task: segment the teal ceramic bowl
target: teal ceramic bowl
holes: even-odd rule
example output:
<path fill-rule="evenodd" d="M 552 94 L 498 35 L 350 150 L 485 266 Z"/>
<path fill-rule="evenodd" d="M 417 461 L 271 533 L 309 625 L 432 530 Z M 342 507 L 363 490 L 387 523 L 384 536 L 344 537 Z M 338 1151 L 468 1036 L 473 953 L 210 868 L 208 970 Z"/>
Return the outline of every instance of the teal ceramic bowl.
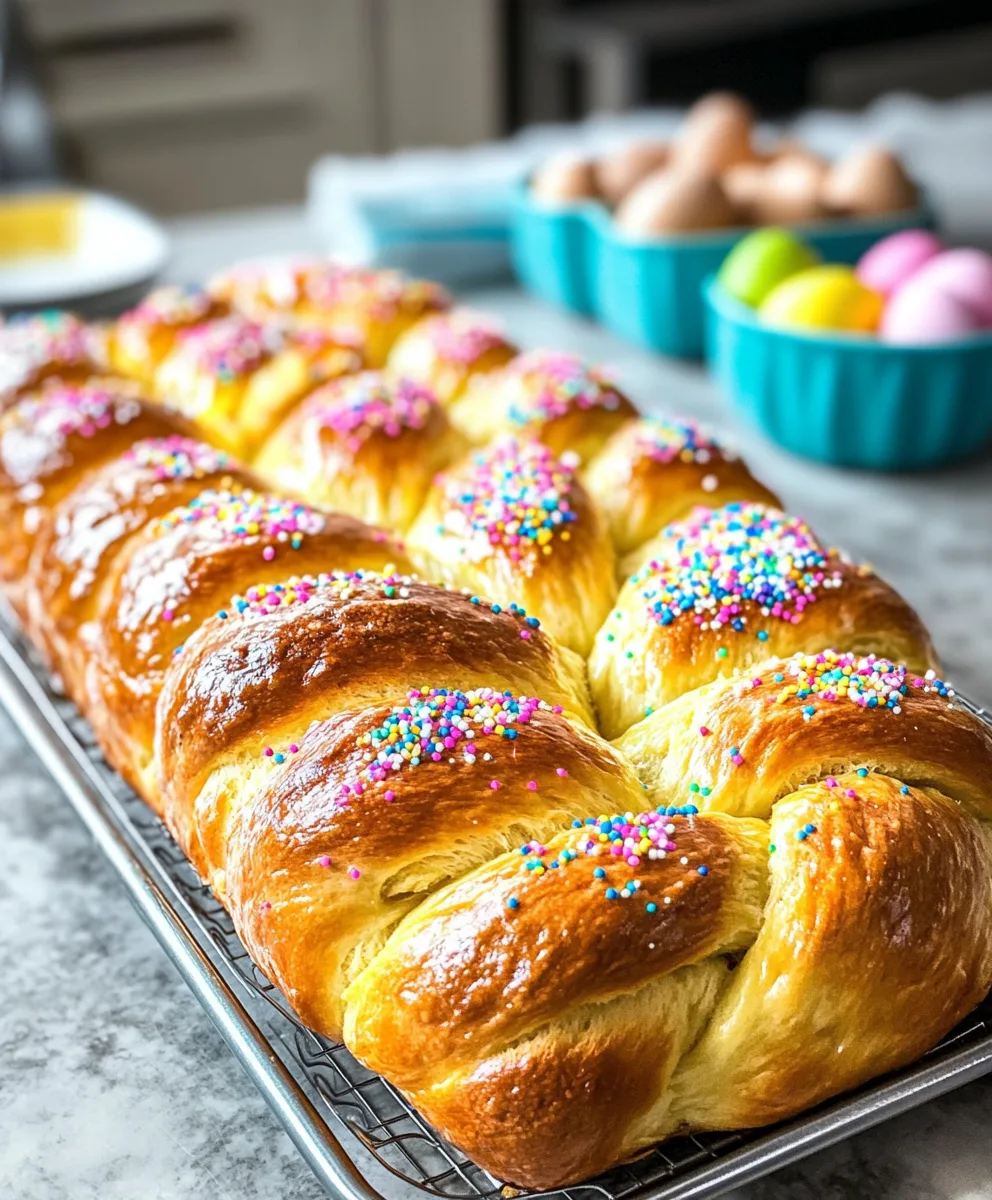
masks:
<path fill-rule="evenodd" d="M 514 193 L 510 246 L 516 274 L 526 288 L 546 300 L 595 318 L 617 335 L 658 352 L 678 357 L 697 358 L 704 354 L 705 320 L 701 291 L 704 281 L 717 270 L 732 247 L 751 230 L 745 228 L 646 240 L 629 238 L 616 230 L 607 209 L 596 201 L 556 206 L 534 200 L 525 185 Z M 846 219 L 794 227 L 829 262 L 853 263 L 879 239 L 904 228 L 934 226 L 932 213 L 925 209 L 871 220 Z"/>
<path fill-rule="evenodd" d="M 932 346 L 892 346 L 867 336 L 794 332 L 765 325 L 752 310 L 710 280 L 704 286 L 707 321 L 706 351 L 709 365 L 730 403 L 774 441 L 797 455 L 840 466 L 890 471 L 928 469 L 972 455 L 992 443 L 992 333 Z"/>

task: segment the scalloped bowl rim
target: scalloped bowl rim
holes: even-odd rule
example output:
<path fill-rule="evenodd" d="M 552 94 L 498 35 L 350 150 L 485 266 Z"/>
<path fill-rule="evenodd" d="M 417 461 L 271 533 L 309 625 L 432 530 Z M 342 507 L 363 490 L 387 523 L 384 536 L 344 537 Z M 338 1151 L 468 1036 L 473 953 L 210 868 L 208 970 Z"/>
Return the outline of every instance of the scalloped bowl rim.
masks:
<path fill-rule="evenodd" d="M 921 344 L 905 344 L 884 342 L 874 335 L 832 330 L 819 332 L 775 326 L 762 321 L 754 309 L 733 297 L 720 286 L 715 275 L 711 275 L 703 282 L 703 295 L 707 306 L 720 317 L 740 327 L 749 328 L 768 338 L 838 349 L 850 352 L 875 355 L 942 356 L 950 354 L 992 352 L 992 330 L 984 331 L 965 337 L 945 341 Z"/>

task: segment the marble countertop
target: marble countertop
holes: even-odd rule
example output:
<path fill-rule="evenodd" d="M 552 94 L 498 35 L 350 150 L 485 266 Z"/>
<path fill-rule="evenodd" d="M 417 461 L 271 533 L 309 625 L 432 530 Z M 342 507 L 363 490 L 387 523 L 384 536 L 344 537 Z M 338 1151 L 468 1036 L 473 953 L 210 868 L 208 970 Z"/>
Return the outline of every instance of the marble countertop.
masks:
<path fill-rule="evenodd" d="M 10 1200 L 267 1200 L 314 1200 L 323 1194 L 298 1154 L 135 912 L 69 806 L 0 712 L 0 1194 Z M 992 460 L 918 477 L 861 476 L 796 461 L 743 430 L 735 430 L 756 471 L 826 538 L 871 561 L 922 612 L 956 686 L 980 700 L 992 702 Z M 736 1200 L 992 1200 L 992 1077 L 959 1091 L 733 1194 Z M 611 364 L 641 406 L 692 413 L 734 430 L 734 422 L 699 366 L 668 362 L 624 345 L 590 324 L 543 307 L 506 286 L 472 294 L 472 303 L 502 313 L 520 342 L 573 348 Z M 244 253 L 306 250 L 310 243 L 296 211 L 177 223 L 173 277 L 191 279 Z"/>

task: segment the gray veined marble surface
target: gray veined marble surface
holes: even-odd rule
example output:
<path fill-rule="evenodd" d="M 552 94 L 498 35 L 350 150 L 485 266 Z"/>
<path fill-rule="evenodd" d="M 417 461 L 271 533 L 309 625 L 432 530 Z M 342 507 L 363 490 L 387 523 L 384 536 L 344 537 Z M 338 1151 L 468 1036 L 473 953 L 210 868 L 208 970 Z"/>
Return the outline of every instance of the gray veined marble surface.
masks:
<path fill-rule="evenodd" d="M 135 913 L 73 813 L 6 719 L 0 713 L 0 1197 L 9 1200 L 314 1200 L 322 1194 L 296 1151 Z M 741 443 L 759 474 L 826 537 L 871 562 L 916 605 L 929 624 L 953 682 L 979 700 L 992 701 L 992 458 L 919 478 L 864 476 L 803 464 L 739 429 Z M 742 1200 L 992 1200 L 992 1077 L 732 1194 Z M 625 346 L 591 325 L 534 304 L 507 287 L 473 295 L 472 303 L 502 312 L 522 343 L 573 347 L 612 365 L 641 406 L 695 413 L 732 429 L 735 423 L 698 367 L 669 363 Z M 174 277 L 194 278 L 242 253 L 307 250 L 309 240 L 295 211 L 178 225 Z"/>

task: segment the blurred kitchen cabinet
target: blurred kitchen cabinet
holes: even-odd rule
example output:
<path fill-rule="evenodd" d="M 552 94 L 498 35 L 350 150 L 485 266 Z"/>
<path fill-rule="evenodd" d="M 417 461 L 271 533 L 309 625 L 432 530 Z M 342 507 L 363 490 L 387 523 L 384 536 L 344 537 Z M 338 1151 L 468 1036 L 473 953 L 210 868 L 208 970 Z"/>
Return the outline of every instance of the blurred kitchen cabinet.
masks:
<path fill-rule="evenodd" d="M 502 131 L 504 97 L 503 6 L 496 0 L 379 0 L 380 16 L 376 23 L 381 36 L 385 136 L 391 147 L 426 145 L 464 145 L 498 136 Z"/>
<path fill-rule="evenodd" d="M 368 153 L 404 144 L 457 144 L 499 134 L 500 84 L 494 51 L 501 43 L 497 32 L 499 0 L 23 0 L 28 23 L 48 66 L 55 123 L 83 177 L 95 186 L 121 192 L 162 212 L 175 212 L 300 199 L 308 165 L 323 152 Z"/>

